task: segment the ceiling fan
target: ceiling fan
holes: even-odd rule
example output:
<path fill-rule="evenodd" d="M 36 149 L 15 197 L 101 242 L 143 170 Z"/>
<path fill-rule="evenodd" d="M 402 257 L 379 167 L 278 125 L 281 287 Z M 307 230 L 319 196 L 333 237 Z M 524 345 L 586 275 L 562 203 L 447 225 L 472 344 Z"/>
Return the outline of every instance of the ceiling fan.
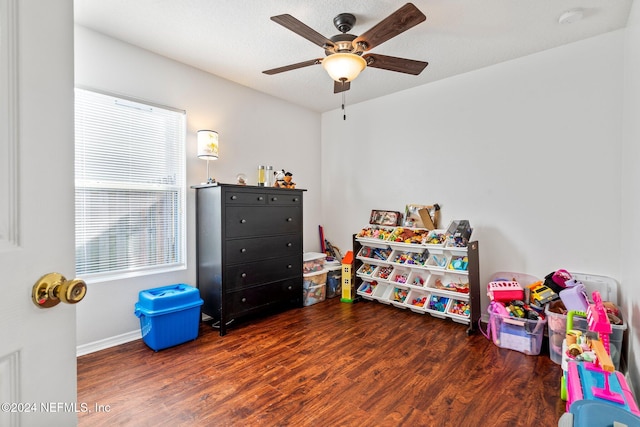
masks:
<path fill-rule="evenodd" d="M 356 22 L 355 15 L 348 13 L 342 13 L 333 18 L 333 23 L 341 33 L 328 38 L 322 35 L 289 14 L 274 16 L 270 19 L 319 46 L 325 50 L 325 57 L 288 65 L 263 71 L 263 73 L 270 75 L 318 64 L 322 64 L 325 69 L 334 80 L 334 93 L 344 92 L 350 89 L 350 83 L 367 66 L 391 71 L 417 75 L 427 66 L 428 62 L 371 53 L 364 53 L 426 20 L 426 16 L 412 3 L 407 3 L 370 29 L 359 36 L 348 34 Z"/>

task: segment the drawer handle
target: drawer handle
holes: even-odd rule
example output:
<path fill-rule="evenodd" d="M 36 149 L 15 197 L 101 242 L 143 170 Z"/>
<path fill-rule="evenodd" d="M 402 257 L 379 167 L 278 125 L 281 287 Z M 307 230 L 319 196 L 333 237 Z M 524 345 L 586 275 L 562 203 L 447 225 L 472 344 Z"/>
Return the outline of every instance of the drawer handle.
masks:
<path fill-rule="evenodd" d="M 232 197 L 231 195 L 231 200 L 236 200 L 237 198 L 236 194 L 235 196 L 234 194 Z"/>
<path fill-rule="evenodd" d="M 290 242 L 288 242 L 287 245 L 287 247 L 292 247 L 292 243 Z"/>
<path fill-rule="evenodd" d="M 288 219 L 287 217 L 287 222 L 292 222 L 292 218 L 290 216 Z"/>
<path fill-rule="evenodd" d="M 246 252 L 246 248 L 242 248 L 240 251 L 241 253 L 245 253 Z"/>
<path fill-rule="evenodd" d="M 288 287 L 288 290 L 292 290 L 292 286 L 290 284 Z"/>
<path fill-rule="evenodd" d="M 246 273 L 242 273 L 241 276 L 242 278 L 246 278 L 247 274 Z"/>
<path fill-rule="evenodd" d="M 287 264 L 287 269 L 291 269 L 292 267 L 292 266 L 290 263 L 288 266 Z"/>
<path fill-rule="evenodd" d="M 264 199 L 264 197 L 262 196 L 258 196 L 257 200 L 259 201 L 263 201 Z"/>
<path fill-rule="evenodd" d="M 293 199 L 294 203 L 295 202 L 299 201 L 299 198 L 295 197 Z"/>
<path fill-rule="evenodd" d="M 271 201 L 272 200 L 273 201 L 277 201 L 278 200 L 277 197 L 272 197 Z"/>
<path fill-rule="evenodd" d="M 246 219 L 241 219 L 240 222 L 242 224 L 246 223 Z"/>
<path fill-rule="evenodd" d="M 241 300 L 241 302 L 244 302 L 242 303 L 246 302 L 246 298 L 244 296 Z"/>

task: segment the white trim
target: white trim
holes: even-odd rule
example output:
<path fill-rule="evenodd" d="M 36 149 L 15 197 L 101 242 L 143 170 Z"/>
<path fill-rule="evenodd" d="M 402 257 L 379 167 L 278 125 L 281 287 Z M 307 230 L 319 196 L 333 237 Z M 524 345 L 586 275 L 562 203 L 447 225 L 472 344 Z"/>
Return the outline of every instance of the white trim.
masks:
<path fill-rule="evenodd" d="M 142 335 L 141 330 L 138 330 L 115 336 L 85 344 L 76 347 L 76 355 L 77 357 L 113 347 L 133 341 L 142 339 Z"/>
<path fill-rule="evenodd" d="M 20 402 L 20 352 L 17 351 L 0 357 L 0 403 L 13 402 Z M 19 412 L 0 411 L 0 425 L 12 427 L 20 425 Z"/>
<path fill-rule="evenodd" d="M 4 0 L 0 7 L 4 12 L 4 20 L 0 24 L 0 64 L 5 67 L 3 74 L 4 78 L 0 82 L 0 102 L 6 102 L 6 115 L 1 113 L 0 122 L 0 128 L 6 138 L 6 152 L 1 153 L 5 160 L 1 165 L 2 182 L 5 188 L 2 192 L 8 201 L 1 209 L 7 209 L 0 217 L 0 250 L 19 246 L 18 197 L 18 174 L 19 170 L 18 163 L 18 131 L 19 127 L 18 118 L 18 59 L 17 0 Z"/>

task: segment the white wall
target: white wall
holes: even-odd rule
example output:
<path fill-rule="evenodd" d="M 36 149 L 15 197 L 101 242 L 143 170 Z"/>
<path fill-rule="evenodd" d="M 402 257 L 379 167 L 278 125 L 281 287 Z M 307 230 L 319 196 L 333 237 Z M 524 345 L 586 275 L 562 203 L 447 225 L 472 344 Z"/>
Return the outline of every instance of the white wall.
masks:
<path fill-rule="evenodd" d="M 640 214 L 640 171 L 637 166 L 640 161 L 640 119 L 640 77 L 640 18 L 640 4 L 634 1 L 627 26 L 625 42 L 624 109 L 624 119 L 622 153 L 622 178 L 620 184 L 623 196 L 621 230 L 621 277 L 624 307 L 629 325 L 628 335 L 629 349 L 629 354 L 640 354 L 640 300 L 638 290 L 638 278 L 637 263 L 640 258 L 640 249 L 637 242 L 640 241 L 640 225 L 638 221 Z M 636 397 L 640 391 L 640 361 L 637 355 L 629 361 L 628 373 L 635 387 Z"/>
<path fill-rule="evenodd" d="M 75 32 L 75 85 L 127 96 L 185 110 L 187 114 L 187 185 L 200 184 L 206 177 L 206 162 L 196 158 L 196 130 L 201 129 L 214 129 L 220 133 L 220 159 L 210 163 L 212 174 L 219 182 L 235 183 L 237 173 L 246 173 L 250 183 L 256 184 L 258 164 L 266 164 L 292 171 L 297 187 L 309 190 L 304 194 L 304 245 L 306 251 L 317 251 L 319 247 L 317 228 L 320 218 L 320 128 L 320 115 L 277 99 L 89 30 L 76 25 Z M 195 284 L 195 191 L 189 188 L 187 205 L 188 225 L 188 270 L 131 279 L 99 283 L 89 281 L 87 296 L 77 310 L 78 331 L 77 340 L 81 353 L 139 336 L 139 322 L 132 312 L 140 290 L 176 283 Z"/>
<path fill-rule="evenodd" d="M 623 193 L 621 189 L 623 92 L 623 60 L 625 32 L 621 30 L 447 79 L 401 93 L 348 107 L 346 122 L 337 110 L 322 115 L 322 198 L 325 235 L 343 249 L 351 247 L 351 236 L 367 224 L 371 209 L 403 210 L 406 203 L 441 204 L 443 228 L 453 219 L 469 219 L 480 247 L 481 284 L 493 273 L 500 271 L 522 272 L 541 277 L 557 269 L 609 276 L 621 281 L 621 239 L 627 242 L 625 251 L 636 243 L 628 237 L 628 228 L 638 232 L 630 217 L 622 233 L 621 224 Z M 636 164 L 638 159 L 638 127 L 634 128 L 626 146 Z M 639 211 L 637 172 L 629 172 L 632 183 L 630 206 Z M 629 296 L 632 284 L 623 280 L 621 296 Z M 636 87 L 632 116 L 638 118 L 637 76 Z M 482 292 L 483 310 L 488 301 Z M 639 41 L 636 35 L 634 47 L 637 53 Z M 627 268 L 628 276 L 636 272 Z"/>
<path fill-rule="evenodd" d="M 558 268 L 595 273 L 619 277 L 619 231 L 621 193 L 619 181 L 622 104 L 622 32 L 617 32 L 425 85 L 420 88 L 349 107 L 347 121 L 342 121 L 339 111 L 324 113 L 322 124 L 323 205 L 335 208 L 323 212 L 327 236 L 341 246 L 350 246 L 349 236 L 367 224 L 370 209 L 403 210 L 406 203 L 440 204 L 444 228 L 453 219 L 470 219 L 481 248 L 481 271 L 484 278 L 496 271 L 517 271 L 542 276 Z"/>

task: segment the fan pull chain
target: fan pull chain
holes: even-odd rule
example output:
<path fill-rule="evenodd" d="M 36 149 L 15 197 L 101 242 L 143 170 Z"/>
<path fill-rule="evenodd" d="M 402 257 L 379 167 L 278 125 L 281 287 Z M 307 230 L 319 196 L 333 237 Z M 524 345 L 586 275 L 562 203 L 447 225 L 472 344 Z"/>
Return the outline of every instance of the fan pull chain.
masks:
<path fill-rule="evenodd" d="M 345 108 L 346 102 L 346 93 L 344 90 L 342 93 L 342 104 L 343 116 L 343 120 L 346 120 L 346 112 Z"/>

